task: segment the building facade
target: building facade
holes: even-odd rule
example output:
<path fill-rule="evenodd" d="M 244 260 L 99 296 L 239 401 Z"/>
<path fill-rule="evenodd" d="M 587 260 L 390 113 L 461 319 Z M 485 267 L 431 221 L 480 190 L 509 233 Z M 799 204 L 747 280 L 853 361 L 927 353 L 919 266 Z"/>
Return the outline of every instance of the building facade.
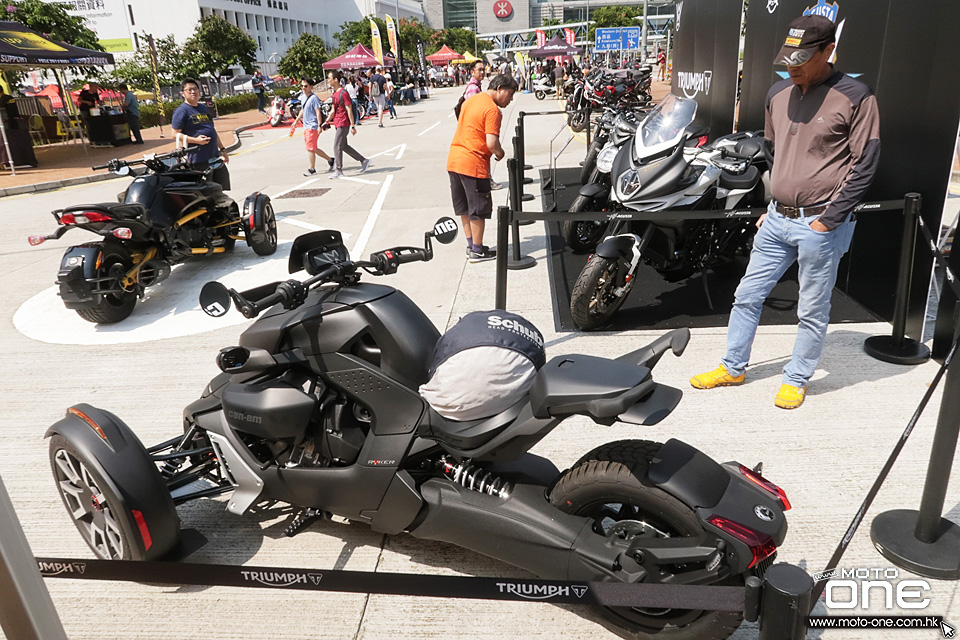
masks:
<path fill-rule="evenodd" d="M 273 73 L 279 60 L 293 43 L 304 33 L 311 33 L 321 38 L 329 48 L 337 45 L 334 35 L 344 22 L 360 20 L 369 15 L 382 17 L 388 13 L 396 19 L 398 5 L 401 17 L 424 20 L 423 7 L 419 0 L 163 0 L 126 0 L 128 19 L 136 47 L 144 46 L 144 34 L 148 33 L 157 38 L 172 34 L 177 42 L 183 42 L 193 34 L 198 21 L 209 15 L 215 15 L 240 28 L 257 42 L 256 59 L 265 72 Z"/>

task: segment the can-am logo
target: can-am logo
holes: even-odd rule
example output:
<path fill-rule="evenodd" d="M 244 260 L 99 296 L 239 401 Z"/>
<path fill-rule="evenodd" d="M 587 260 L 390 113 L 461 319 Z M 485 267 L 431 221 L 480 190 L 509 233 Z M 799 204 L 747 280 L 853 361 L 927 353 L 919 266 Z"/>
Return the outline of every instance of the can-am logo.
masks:
<path fill-rule="evenodd" d="M 79 562 L 62 563 L 58 562 L 39 562 L 39 569 L 42 575 L 49 577 L 56 576 L 65 573 L 71 573 L 84 574 L 86 567 L 85 563 Z"/>
<path fill-rule="evenodd" d="M 707 97 L 709 95 L 712 78 L 712 70 L 706 70 L 702 72 L 678 72 L 678 86 L 686 97 L 692 99 L 696 97 L 698 93 L 703 92 Z"/>
<path fill-rule="evenodd" d="M 254 424 L 262 424 L 262 417 L 233 410 L 227 410 L 227 416 L 233 419 Z"/>
<path fill-rule="evenodd" d="M 316 573 L 303 574 L 299 572 L 245 571 L 240 572 L 245 581 L 251 582 L 255 582 L 272 587 L 285 587 L 297 584 L 309 584 L 318 585 L 322 578 L 322 574 Z"/>
<path fill-rule="evenodd" d="M 589 588 L 584 585 L 563 586 L 553 585 L 522 584 L 510 583 L 496 583 L 500 593 L 511 594 L 527 599 L 536 600 L 542 600 L 552 598 L 558 596 L 564 596 L 569 597 L 571 592 L 579 598 L 582 598 Z"/>

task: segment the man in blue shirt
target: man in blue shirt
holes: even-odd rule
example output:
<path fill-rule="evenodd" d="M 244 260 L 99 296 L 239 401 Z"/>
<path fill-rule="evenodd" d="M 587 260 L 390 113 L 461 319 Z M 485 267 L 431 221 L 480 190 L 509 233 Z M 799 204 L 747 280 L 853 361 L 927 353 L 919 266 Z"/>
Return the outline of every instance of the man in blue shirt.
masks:
<path fill-rule="evenodd" d="M 304 126 L 304 139 L 309 161 L 309 166 L 304 175 L 311 176 L 316 174 L 315 164 L 317 155 L 328 161 L 330 171 L 334 171 L 334 160 L 318 147 L 317 142 L 321 127 L 325 130 L 330 126 L 321 122 L 323 117 L 319 97 L 313 94 L 314 79 L 305 78 L 300 81 L 304 97 L 303 108 L 291 126 L 290 135 L 294 134 L 297 123 L 302 119 Z"/>
<path fill-rule="evenodd" d="M 207 106 L 199 102 L 200 93 L 198 81 L 189 77 L 183 81 L 181 93 L 185 101 L 175 111 L 172 118 L 172 128 L 175 133 L 183 135 L 183 143 L 187 146 L 200 146 L 197 150 L 190 152 L 187 157 L 194 169 L 205 170 L 213 159 L 221 156 L 225 164 L 214 170 L 211 177 L 213 181 L 217 182 L 226 190 L 230 190 L 230 179 L 226 164 L 230 161 L 226 150 L 220 143 L 213 122 L 213 117 Z"/>
<path fill-rule="evenodd" d="M 117 87 L 124 93 L 123 106 L 130 132 L 134 136 L 135 140 L 132 144 L 144 144 L 141 135 L 139 121 L 139 103 L 135 94 L 129 89 L 127 85 L 122 83 Z"/>

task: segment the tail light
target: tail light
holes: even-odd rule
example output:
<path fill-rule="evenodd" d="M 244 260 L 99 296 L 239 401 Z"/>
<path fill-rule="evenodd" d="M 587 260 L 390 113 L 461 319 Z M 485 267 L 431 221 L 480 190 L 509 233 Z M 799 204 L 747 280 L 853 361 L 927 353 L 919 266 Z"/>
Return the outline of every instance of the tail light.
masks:
<path fill-rule="evenodd" d="M 707 519 L 708 523 L 741 541 L 748 546 L 753 557 L 748 567 L 752 568 L 776 552 L 776 545 L 770 536 L 755 531 L 741 524 L 717 515 L 714 515 Z"/>
<path fill-rule="evenodd" d="M 698 148 L 704 146 L 708 141 L 708 136 L 706 135 L 702 135 L 704 136 L 699 136 L 697 140 L 697 145 L 696 145 Z"/>
<path fill-rule="evenodd" d="M 779 487 L 762 476 L 758 473 L 748 468 L 741 464 L 738 467 L 741 474 L 747 479 L 776 496 L 781 502 L 785 511 L 791 509 L 791 505 L 784 490 Z"/>
<path fill-rule="evenodd" d="M 28 237 L 28 241 L 31 246 L 37 246 L 41 244 L 46 241 L 46 237 L 42 235 L 31 235 Z"/>
<path fill-rule="evenodd" d="M 108 215 L 93 211 L 86 211 L 78 213 L 72 213 L 64 214 L 60 219 L 60 223 L 65 225 L 84 224 L 95 222 L 105 222 L 113 219 Z"/>
<path fill-rule="evenodd" d="M 114 236 L 120 239 L 126 240 L 130 240 L 133 235 L 131 229 L 123 227 L 116 229 L 112 232 Z"/>

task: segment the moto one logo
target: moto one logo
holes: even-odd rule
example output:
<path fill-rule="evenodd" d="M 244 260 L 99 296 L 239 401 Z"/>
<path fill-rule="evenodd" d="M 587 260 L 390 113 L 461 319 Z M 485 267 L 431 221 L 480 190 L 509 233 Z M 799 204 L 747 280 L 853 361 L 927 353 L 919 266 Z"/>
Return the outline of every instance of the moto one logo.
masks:
<path fill-rule="evenodd" d="M 571 592 L 579 598 L 582 598 L 587 591 L 588 587 L 579 585 L 569 586 L 506 583 L 496 583 L 500 593 L 515 595 L 526 599 L 537 600 L 542 600 L 552 598 L 558 596 L 570 596 Z"/>
<path fill-rule="evenodd" d="M 680 88 L 686 97 L 692 99 L 699 93 L 703 91 L 704 95 L 709 95 L 712 78 L 712 70 L 707 70 L 703 72 L 678 72 L 678 83 Z"/>
<path fill-rule="evenodd" d="M 85 563 L 79 563 L 39 562 L 39 569 L 42 575 L 47 576 L 54 576 L 66 573 L 73 573 L 84 574 L 86 566 Z"/>
<path fill-rule="evenodd" d="M 241 412 L 232 410 L 228 410 L 227 413 L 229 417 L 240 421 L 249 422 L 253 424 L 262 424 L 262 417 Z"/>
<path fill-rule="evenodd" d="M 322 578 L 322 574 L 307 574 L 291 572 L 269 572 L 241 571 L 240 573 L 245 581 L 252 582 L 257 582 L 266 586 L 277 587 L 284 587 L 296 584 L 309 584 L 318 585 Z"/>

